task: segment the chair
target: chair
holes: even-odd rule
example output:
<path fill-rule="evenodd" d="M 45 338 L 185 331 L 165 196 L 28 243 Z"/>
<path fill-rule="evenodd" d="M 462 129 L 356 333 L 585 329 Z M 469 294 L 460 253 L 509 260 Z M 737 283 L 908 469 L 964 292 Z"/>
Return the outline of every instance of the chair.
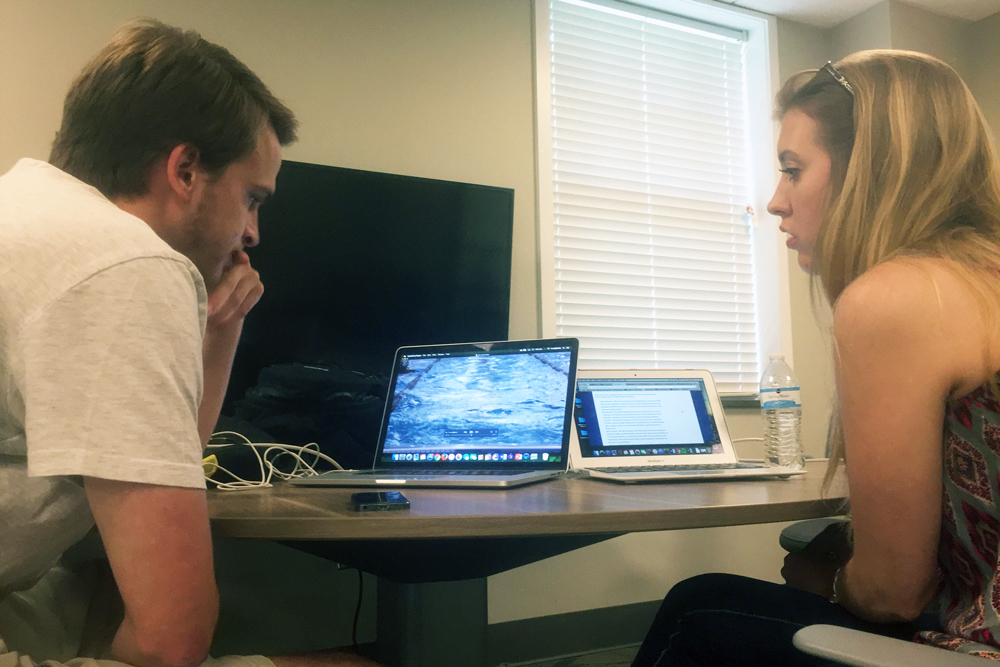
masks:
<path fill-rule="evenodd" d="M 779 544 L 786 551 L 792 553 L 802 552 L 810 542 L 831 525 L 843 525 L 847 523 L 847 519 L 840 517 L 828 517 L 798 521 L 784 528 L 779 535 Z"/>
<path fill-rule="evenodd" d="M 934 647 L 836 626 L 819 624 L 802 628 L 792 637 L 795 647 L 809 654 L 854 667 L 984 667 L 988 664 L 997 664 L 992 660 L 950 651 Z"/>

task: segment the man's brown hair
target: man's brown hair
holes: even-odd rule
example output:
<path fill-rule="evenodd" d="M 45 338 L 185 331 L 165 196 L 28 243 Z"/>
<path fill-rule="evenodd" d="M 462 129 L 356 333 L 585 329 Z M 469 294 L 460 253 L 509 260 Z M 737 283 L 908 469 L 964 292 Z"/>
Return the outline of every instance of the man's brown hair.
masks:
<path fill-rule="evenodd" d="M 73 83 L 65 101 L 62 123 L 56 136 L 49 159 L 52 164 L 100 190 L 107 198 L 140 196 L 147 192 L 149 169 L 156 160 L 179 144 L 189 144 L 198 149 L 200 166 L 214 174 L 249 156 L 256 147 L 258 132 L 266 121 L 273 128 L 281 146 L 294 142 L 297 123 L 292 112 L 273 96 L 261 80 L 225 48 L 206 41 L 195 31 L 185 31 L 148 18 L 127 23 L 88 64 Z"/>

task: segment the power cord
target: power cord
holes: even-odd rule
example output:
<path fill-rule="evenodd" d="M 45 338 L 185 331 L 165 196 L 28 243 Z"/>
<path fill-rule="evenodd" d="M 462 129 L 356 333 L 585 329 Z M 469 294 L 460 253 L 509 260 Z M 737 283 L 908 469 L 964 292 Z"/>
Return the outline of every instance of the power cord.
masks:
<path fill-rule="evenodd" d="M 358 594 L 357 601 L 353 623 L 352 634 L 352 644 L 356 653 L 359 646 L 357 637 L 359 620 L 362 605 L 363 595 L 363 586 L 364 582 L 363 577 L 363 572 L 358 568 Z"/>
<path fill-rule="evenodd" d="M 272 487 L 271 478 L 286 480 L 294 478 L 313 476 L 319 474 L 315 467 L 321 459 L 331 464 L 338 470 L 344 469 L 337 461 L 320 451 L 317 443 L 313 442 L 302 446 L 273 443 L 253 443 L 245 435 L 232 431 L 221 431 L 212 434 L 207 449 L 227 447 L 236 444 L 243 444 L 251 448 L 256 458 L 261 474 L 260 480 L 249 480 L 242 478 L 215 462 L 209 462 L 206 458 L 206 479 L 214 483 L 219 490 L 230 491 Z M 291 472 L 286 472 L 277 467 L 276 462 L 290 456 L 295 462 Z M 213 479 L 216 472 L 223 472 L 234 481 L 224 482 Z M 238 442 L 212 442 L 212 440 L 226 437 L 235 438 Z M 257 449 L 263 447 L 263 453 Z M 311 457 L 308 463 L 305 457 Z"/>
<path fill-rule="evenodd" d="M 754 441 L 763 442 L 765 438 L 759 437 L 751 437 L 747 438 L 734 439 L 731 441 L 735 443 L 737 442 Z M 805 458 L 811 461 L 815 461 L 819 462 L 828 461 L 828 458 L 822 457 L 812 457 L 807 454 Z M 741 457 L 740 461 L 763 461 L 763 459 L 742 459 Z"/>
<path fill-rule="evenodd" d="M 732 439 L 734 440 L 730 441 L 734 443 L 741 442 L 761 442 L 765 441 L 763 437 L 749 437 L 745 438 Z M 740 458 L 740 461 L 755 463 L 760 463 L 764 461 L 764 459 L 746 459 Z"/>

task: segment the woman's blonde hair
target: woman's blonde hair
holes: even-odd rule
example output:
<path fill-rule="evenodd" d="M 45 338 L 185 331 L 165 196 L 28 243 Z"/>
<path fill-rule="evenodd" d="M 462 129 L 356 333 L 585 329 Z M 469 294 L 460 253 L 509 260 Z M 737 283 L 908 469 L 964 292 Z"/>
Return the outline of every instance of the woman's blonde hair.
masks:
<path fill-rule="evenodd" d="M 993 136 L 975 100 L 957 73 L 942 61 L 918 52 L 880 50 L 855 53 L 834 65 L 853 89 L 853 95 L 827 71 L 791 77 L 777 97 L 778 116 L 797 108 L 818 122 L 821 141 L 831 157 L 831 182 L 828 207 L 812 253 L 813 291 L 823 293 L 832 305 L 851 282 L 877 264 L 899 257 L 933 257 L 949 259 L 952 270 L 969 285 L 981 304 L 984 320 L 992 331 L 1000 321 L 1000 279 L 996 273 L 1000 260 L 1000 173 Z M 844 441 L 836 409 L 830 431 L 830 462 L 826 481 L 828 485 L 844 455 Z M 984 340 L 984 363 L 989 351 Z"/>

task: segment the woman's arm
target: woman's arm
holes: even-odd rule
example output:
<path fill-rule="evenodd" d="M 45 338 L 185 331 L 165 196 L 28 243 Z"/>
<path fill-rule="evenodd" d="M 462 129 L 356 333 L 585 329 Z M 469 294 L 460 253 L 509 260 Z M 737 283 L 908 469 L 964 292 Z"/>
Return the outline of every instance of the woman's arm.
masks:
<path fill-rule="evenodd" d="M 834 320 L 836 378 L 846 445 L 846 469 L 849 483 L 854 534 L 854 556 L 842 570 L 837 587 L 840 603 L 861 618 L 883 622 L 911 620 L 921 613 L 935 593 L 938 581 L 937 554 L 941 518 L 943 426 L 947 400 L 962 387 L 966 393 L 983 381 L 983 328 L 968 289 L 944 268 L 939 260 L 893 261 L 869 271 L 844 291 L 836 306 Z"/>

